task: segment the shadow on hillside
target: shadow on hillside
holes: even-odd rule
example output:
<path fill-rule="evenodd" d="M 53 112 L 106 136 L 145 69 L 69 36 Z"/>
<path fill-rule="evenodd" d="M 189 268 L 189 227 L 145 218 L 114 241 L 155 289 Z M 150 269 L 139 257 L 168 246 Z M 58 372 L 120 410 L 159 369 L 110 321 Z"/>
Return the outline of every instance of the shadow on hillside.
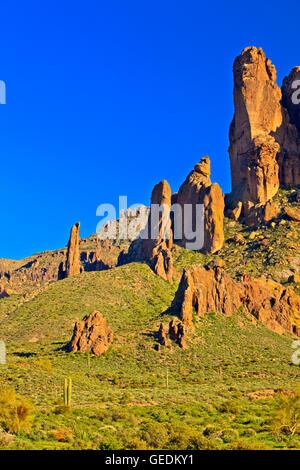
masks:
<path fill-rule="evenodd" d="M 164 311 L 158 315 L 158 319 L 159 318 L 163 319 L 164 316 L 175 316 L 179 318 L 180 320 L 180 314 L 179 309 L 175 306 L 170 306 Z"/>
<path fill-rule="evenodd" d="M 37 356 L 37 353 L 31 352 L 32 353 L 27 352 L 29 353 L 19 352 L 14 352 L 13 355 L 14 356 L 25 358 L 27 358 Z"/>

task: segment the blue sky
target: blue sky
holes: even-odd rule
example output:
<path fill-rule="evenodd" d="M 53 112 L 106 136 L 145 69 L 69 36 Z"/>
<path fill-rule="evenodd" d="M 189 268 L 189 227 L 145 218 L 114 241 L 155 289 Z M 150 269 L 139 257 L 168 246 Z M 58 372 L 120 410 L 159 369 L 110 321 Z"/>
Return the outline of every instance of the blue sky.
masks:
<path fill-rule="evenodd" d="M 1 208 L 0 257 L 18 259 L 43 250 L 59 248 L 67 243 L 71 224 L 81 221 L 81 236 L 87 236 L 94 232 L 97 224 L 96 207 L 102 203 L 117 204 L 119 195 L 127 195 L 129 204 L 138 203 L 148 204 L 153 186 L 162 179 L 168 179 L 172 189 L 176 191 L 196 162 L 208 154 L 212 162 L 212 180 L 217 181 L 225 192 L 230 191 L 230 172 L 228 152 L 228 128 L 233 115 L 232 78 L 232 62 L 245 46 L 254 45 L 262 48 L 277 68 L 279 85 L 295 64 L 299 66 L 299 4 L 291 0 L 286 9 L 281 1 L 214 2 L 163 0 L 60 1 L 15 1 L 1 4 L 0 53 L 1 58 L 0 77 L 7 85 L 7 105 L 0 105 Z"/>

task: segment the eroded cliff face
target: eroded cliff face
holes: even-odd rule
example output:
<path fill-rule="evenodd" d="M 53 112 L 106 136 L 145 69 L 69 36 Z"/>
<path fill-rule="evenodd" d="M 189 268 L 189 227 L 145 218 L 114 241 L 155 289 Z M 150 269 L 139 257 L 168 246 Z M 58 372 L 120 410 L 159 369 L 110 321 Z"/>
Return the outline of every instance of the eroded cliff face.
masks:
<path fill-rule="evenodd" d="M 249 315 L 253 320 L 257 319 L 267 327 L 282 335 L 286 331 L 299 335 L 300 317 L 299 313 L 300 305 L 300 297 L 289 287 L 287 288 L 272 280 L 263 278 L 254 279 L 245 273 L 239 282 L 234 280 L 221 267 L 207 268 L 198 265 L 188 267 L 184 271 L 172 305 L 176 308 L 183 323 L 188 326 L 193 326 L 193 311 L 198 317 L 210 312 L 219 312 L 231 317 L 238 309 L 242 308 L 244 313 Z"/>
<path fill-rule="evenodd" d="M 245 218 L 246 222 L 250 211 L 254 206 L 266 204 L 276 194 L 280 185 L 289 185 L 300 184 L 300 152 L 299 125 L 299 107 L 291 102 L 292 90 L 292 84 L 299 73 L 299 68 L 294 69 L 290 75 L 284 81 L 282 90 L 276 83 L 276 69 L 265 55 L 261 48 L 247 47 L 236 59 L 233 66 L 234 82 L 234 98 L 235 114 L 230 127 L 230 146 L 229 150 L 231 167 L 232 191 L 226 198 L 227 208 L 231 211 L 237 208 L 238 204 L 242 204 L 241 216 Z"/>

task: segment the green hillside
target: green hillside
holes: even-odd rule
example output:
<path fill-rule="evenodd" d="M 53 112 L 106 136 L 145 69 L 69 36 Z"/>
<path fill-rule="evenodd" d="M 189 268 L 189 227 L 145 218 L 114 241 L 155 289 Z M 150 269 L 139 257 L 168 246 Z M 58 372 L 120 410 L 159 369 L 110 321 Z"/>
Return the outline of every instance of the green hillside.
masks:
<path fill-rule="evenodd" d="M 212 313 L 201 319 L 187 335 L 188 349 L 182 350 L 174 343 L 169 347 L 156 350 L 157 340 L 156 334 L 161 322 L 167 324 L 172 317 L 170 307 L 177 285 L 171 285 L 153 274 L 147 265 L 135 263 L 107 271 L 86 273 L 51 284 L 48 289 L 28 302 L 20 302 L 18 295 L 0 301 L 1 337 L 6 341 L 8 353 L 7 366 L 0 366 L 0 384 L 12 386 L 22 395 L 30 396 L 35 406 L 35 417 L 29 434 L 20 435 L 9 445 L 24 448 L 159 448 L 232 448 L 241 448 L 300 446 L 297 437 L 288 442 L 275 440 L 269 425 L 270 412 L 278 400 L 274 391 L 294 389 L 299 375 L 299 367 L 291 364 L 291 338 L 279 336 L 258 324 L 254 324 L 240 312 L 230 318 Z M 96 309 L 102 312 L 115 333 L 114 342 L 104 356 L 88 358 L 86 354 L 66 353 L 63 348 L 71 337 L 75 321 Z M 62 396 L 64 380 L 67 376 L 73 379 L 72 413 L 66 413 L 57 408 Z M 272 397 L 257 401 L 248 394 L 253 392 Z M 61 440 L 55 435 L 56 430 L 70 434 Z"/>

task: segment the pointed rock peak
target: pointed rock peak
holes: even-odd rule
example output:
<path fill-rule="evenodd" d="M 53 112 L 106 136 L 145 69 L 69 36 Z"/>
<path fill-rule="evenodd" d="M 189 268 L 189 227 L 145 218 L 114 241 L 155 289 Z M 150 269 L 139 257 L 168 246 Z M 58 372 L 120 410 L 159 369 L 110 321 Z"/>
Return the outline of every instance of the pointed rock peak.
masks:
<path fill-rule="evenodd" d="M 194 168 L 194 171 L 204 176 L 209 177 L 210 177 L 211 172 L 210 165 L 210 160 L 208 156 L 206 156 L 202 158 L 199 163 L 196 164 Z"/>
<path fill-rule="evenodd" d="M 155 186 L 152 192 L 151 203 L 152 204 L 165 204 L 170 206 L 171 204 L 171 189 L 169 184 L 166 180 L 162 180 L 161 182 L 156 185 Z"/>
<path fill-rule="evenodd" d="M 80 273 L 80 265 L 79 242 L 79 236 L 80 222 L 77 222 L 71 229 L 70 238 L 68 244 L 67 256 L 66 265 L 66 277 L 70 277 Z"/>
<path fill-rule="evenodd" d="M 253 70 L 252 69 L 253 65 L 256 67 L 260 67 L 262 72 L 266 74 L 266 75 L 272 82 L 276 83 L 277 74 L 275 66 L 272 63 L 270 59 L 266 58 L 265 54 L 262 49 L 253 46 L 245 48 L 242 52 L 241 55 L 237 57 L 234 63 L 234 74 L 237 81 L 242 80 L 246 77 L 250 78 L 254 78 Z"/>

